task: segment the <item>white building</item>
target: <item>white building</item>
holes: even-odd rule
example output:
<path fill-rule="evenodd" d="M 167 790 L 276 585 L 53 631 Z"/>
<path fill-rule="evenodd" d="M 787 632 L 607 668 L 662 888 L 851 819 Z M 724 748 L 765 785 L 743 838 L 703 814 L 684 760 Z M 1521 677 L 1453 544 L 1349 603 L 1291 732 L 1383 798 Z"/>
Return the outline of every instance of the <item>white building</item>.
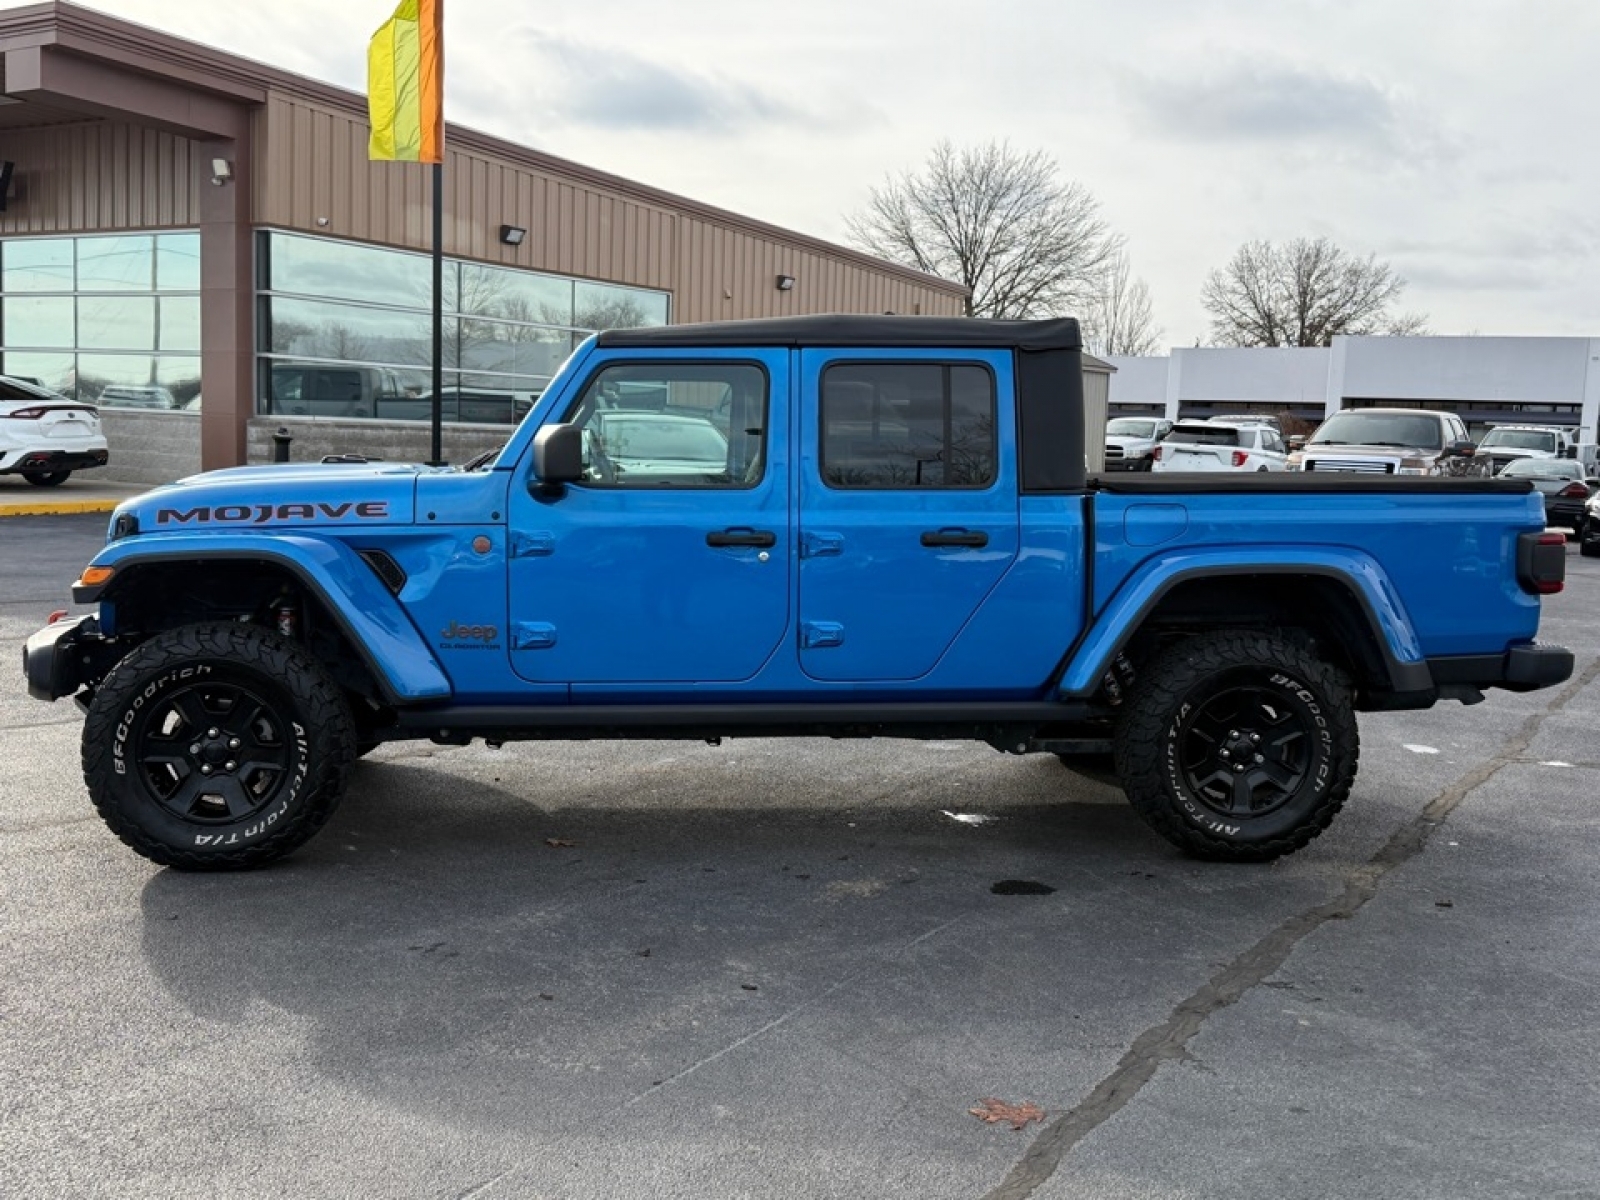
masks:
<path fill-rule="evenodd" d="M 1493 424 L 1524 423 L 1559 425 L 1579 430 L 1579 442 L 1600 442 L 1600 339 L 1547 337 L 1337 337 L 1330 348 L 1178 348 L 1165 358 L 1108 357 L 1116 369 L 1109 396 L 1111 414 L 1160 413 L 1172 419 L 1244 412 L 1271 412 L 1315 423 L 1344 408 L 1384 405 L 1454 410 L 1477 435 Z"/>

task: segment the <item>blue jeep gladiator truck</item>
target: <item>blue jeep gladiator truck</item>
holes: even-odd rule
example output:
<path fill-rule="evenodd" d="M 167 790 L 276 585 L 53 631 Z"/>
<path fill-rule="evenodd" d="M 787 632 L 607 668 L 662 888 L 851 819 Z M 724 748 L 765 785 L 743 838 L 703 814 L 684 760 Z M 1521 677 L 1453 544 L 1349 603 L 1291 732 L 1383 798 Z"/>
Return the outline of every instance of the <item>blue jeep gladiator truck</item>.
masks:
<path fill-rule="evenodd" d="M 1571 652 L 1535 641 L 1541 596 L 1563 586 L 1565 538 L 1545 532 L 1541 497 L 1524 481 L 1352 474 L 1088 476 L 1077 323 L 886 317 L 801 318 L 602 332 L 577 349 L 500 451 L 458 468 L 354 462 L 238 468 L 198 475 L 123 503 L 72 595 L 95 612 L 45 626 L 24 647 L 29 691 L 44 701 L 74 695 L 86 711 L 82 764 L 90 797 L 111 829 L 143 856 L 182 869 L 252 867 L 295 849 L 329 819 L 356 758 L 381 741 L 801 736 L 975 739 L 1007 753 L 1110 754 L 1130 802 L 1156 832 L 1200 858 L 1261 862 L 1304 846 L 1327 826 L 1349 796 L 1359 760 L 1356 712 L 1478 702 L 1486 689 L 1534 690 L 1569 678 Z"/>

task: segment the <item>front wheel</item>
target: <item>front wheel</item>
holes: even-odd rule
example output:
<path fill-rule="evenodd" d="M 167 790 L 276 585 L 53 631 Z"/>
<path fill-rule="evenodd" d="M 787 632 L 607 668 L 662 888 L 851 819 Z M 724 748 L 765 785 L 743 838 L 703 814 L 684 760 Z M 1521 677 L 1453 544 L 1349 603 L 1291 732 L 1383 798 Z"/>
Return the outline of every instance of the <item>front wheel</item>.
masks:
<path fill-rule="evenodd" d="M 24 472 L 24 479 L 31 485 L 42 487 L 52 487 L 57 486 L 65 482 L 71 474 L 70 469 L 50 472 Z"/>
<path fill-rule="evenodd" d="M 1350 684 L 1341 670 L 1321 660 L 1300 643 L 1267 633 L 1236 631 L 1201 635 L 1173 645 L 1142 673 L 1142 684 L 1129 699 L 1113 744 L 1121 783 L 1137 813 L 1158 833 L 1188 853 L 1206 859 L 1243 862 L 1267 861 L 1305 846 L 1328 826 L 1350 793 L 1358 765 L 1359 743 Z"/>
<path fill-rule="evenodd" d="M 162 633 L 141 644 L 107 673 L 90 705 L 83 736 L 83 769 L 90 796 L 108 826 L 134 850 L 157 863 L 187 870 L 221 870 L 254 867 L 288 853 L 310 838 L 328 819 L 341 797 L 354 752 L 355 734 L 348 704 L 319 663 L 300 646 L 258 626 L 228 623 L 189 626 Z"/>

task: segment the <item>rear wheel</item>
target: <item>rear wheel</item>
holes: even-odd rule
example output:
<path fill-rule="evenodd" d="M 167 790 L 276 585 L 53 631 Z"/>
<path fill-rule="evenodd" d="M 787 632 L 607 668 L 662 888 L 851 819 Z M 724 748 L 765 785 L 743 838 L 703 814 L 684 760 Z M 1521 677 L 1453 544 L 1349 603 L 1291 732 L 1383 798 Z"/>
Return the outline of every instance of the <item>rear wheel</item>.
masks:
<path fill-rule="evenodd" d="M 256 626 L 231 623 L 190 626 L 162 633 L 141 644 L 107 674 L 90 705 L 83 738 L 83 770 L 91 798 L 110 829 L 135 850 L 156 863 L 193 871 L 250 868 L 288 853 L 314 835 L 340 801 L 354 752 L 355 734 L 347 702 L 317 660 L 296 644 Z"/>
<path fill-rule="evenodd" d="M 1350 686 L 1343 673 L 1297 642 L 1272 634 L 1236 631 L 1196 636 L 1170 647 L 1141 677 L 1141 685 L 1129 699 L 1113 745 L 1118 773 L 1132 806 L 1157 833 L 1196 857 L 1230 861 L 1266 861 L 1302 847 L 1325 830 L 1347 798 L 1357 771 L 1359 744 Z"/>
<path fill-rule="evenodd" d="M 23 472 L 24 478 L 30 484 L 41 487 L 50 487 L 57 486 L 63 483 L 69 478 L 71 471 L 67 470 L 48 472 Z"/>

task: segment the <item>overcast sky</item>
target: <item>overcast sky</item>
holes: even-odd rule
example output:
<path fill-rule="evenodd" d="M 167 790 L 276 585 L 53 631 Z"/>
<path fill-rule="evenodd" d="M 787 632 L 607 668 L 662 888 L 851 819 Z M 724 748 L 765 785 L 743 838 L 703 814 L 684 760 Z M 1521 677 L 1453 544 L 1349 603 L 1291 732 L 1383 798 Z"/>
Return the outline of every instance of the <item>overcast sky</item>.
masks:
<path fill-rule="evenodd" d="M 1004 138 L 1020 151 L 1043 150 L 1097 198 L 1109 223 L 1126 238 L 1135 276 L 1146 280 L 1168 345 L 1209 343 L 1209 322 L 1198 301 L 1203 278 L 1247 240 L 1326 236 L 1350 252 L 1387 261 L 1409 282 L 1402 307 L 1428 314 L 1432 333 L 1600 336 L 1600 9 L 1594 0 L 1032 0 L 819 0 L 779 7 L 726 0 L 591 0 L 573 4 L 446 0 L 446 120 L 816 237 L 844 242 L 843 215 L 860 210 L 888 174 L 921 167 L 938 138 L 969 146 Z M 187 0 L 96 0 L 89 6 L 363 93 L 366 43 L 395 0 L 279 0 L 260 6 Z"/>

